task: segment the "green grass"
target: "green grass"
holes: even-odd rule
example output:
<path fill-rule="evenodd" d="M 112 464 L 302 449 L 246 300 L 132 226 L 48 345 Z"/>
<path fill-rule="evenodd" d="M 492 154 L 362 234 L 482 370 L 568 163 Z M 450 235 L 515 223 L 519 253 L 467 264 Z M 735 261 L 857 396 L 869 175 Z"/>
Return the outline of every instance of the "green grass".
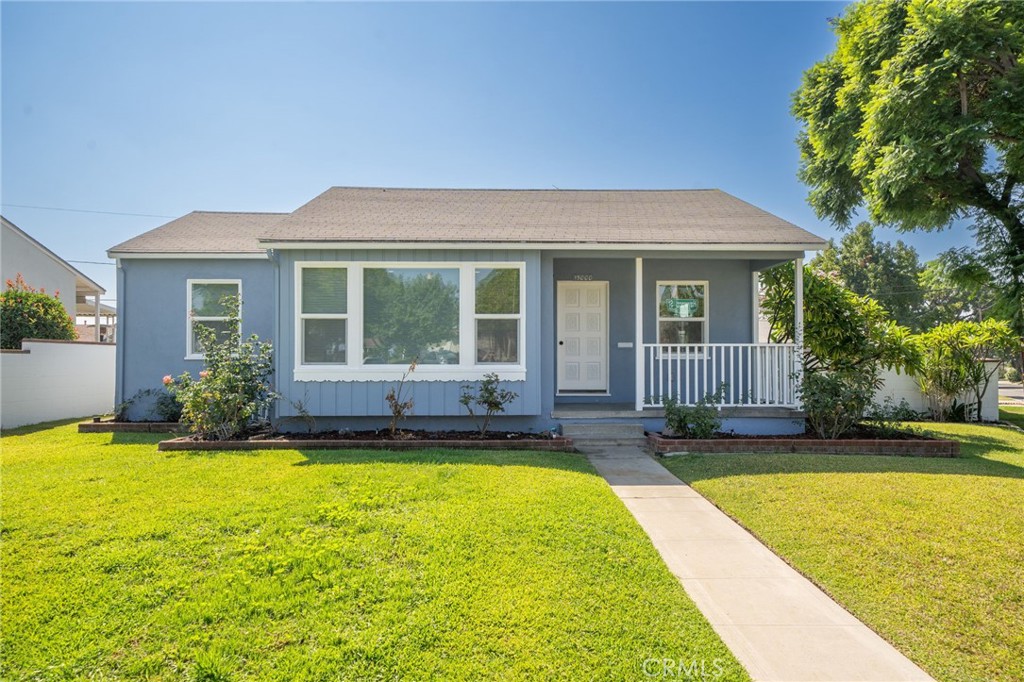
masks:
<path fill-rule="evenodd" d="M 253 453 L 158 453 L 155 444 L 161 436 L 145 434 L 77 434 L 72 424 L 8 432 L 2 440 L 2 679 L 305 680 L 390 679 L 644 679 L 644 659 L 720 662 L 728 680 L 748 678 L 684 593 L 637 524 L 583 457 L 571 454 L 431 451 L 415 453 L 266 451 Z"/>
<path fill-rule="evenodd" d="M 951 682 L 1024 680 L 1024 433 L 1003 427 L 968 425 L 927 425 L 933 432 L 962 441 L 962 457 L 955 459 L 798 455 L 691 455 L 665 459 L 666 466 L 732 516 L 937 679 Z"/>
<path fill-rule="evenodd" d="M 1024 428 L 1024 407 L 1018 406 L 1004 406 L 999 409 L 1001 419 L 1017 426 L 1020 428 Z"/>

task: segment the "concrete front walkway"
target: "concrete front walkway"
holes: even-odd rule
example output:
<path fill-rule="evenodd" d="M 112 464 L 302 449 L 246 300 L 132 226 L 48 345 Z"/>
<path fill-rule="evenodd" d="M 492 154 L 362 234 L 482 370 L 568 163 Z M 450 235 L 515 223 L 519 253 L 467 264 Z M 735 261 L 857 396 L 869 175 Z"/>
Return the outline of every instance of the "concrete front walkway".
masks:
<path fill-rule="evenodd" d="M 932 680 L 927 674 L 807 580 L 716 507 L 680 481 L 637 446 L 580 446 L 650 537 L 672 572 L 678 577 L 686 591 L 754 680 L 791 682 L 832 681 L 883 681 Z"/>

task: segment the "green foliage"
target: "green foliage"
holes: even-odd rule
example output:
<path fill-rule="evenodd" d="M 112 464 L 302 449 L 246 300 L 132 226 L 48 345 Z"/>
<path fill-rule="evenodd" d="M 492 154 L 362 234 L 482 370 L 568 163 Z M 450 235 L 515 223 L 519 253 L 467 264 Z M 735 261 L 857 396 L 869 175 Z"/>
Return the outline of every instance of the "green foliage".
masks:
<path fill-rule="evenodd" d="M 677 660 L 721 660 L 723 682 L 749 679 L 665 565 L 632 516 L 583 456 L 569 453 L 430 451 L 407 452 L 279 450 L 181 454 L 156 451 L 160 434 L 81 434 L 72 425 L 23 431 L 3 436 L 3 587 L 0 598 L 3 679 L 186 681 L 193 677 L 229 676 L 233 681 L 312 680 L 445 680 L 642 679 L 641 663 L 651 655 Z"/>
<path fill-rule="evenodd" d="M 892 244 L 875 240 L 873 226 L 863 221 L 855 229 L 843 236 L 838 245 L 831 239 L 828 247 L 817 255 L 810 263 L 811 270 L 834 274 L 843 285 L 854 293 L 881 302 L 897 324 L 916 329 L 923 302 L 923 291 L 918 279 L 921 268 L 916 251 L 901 241 Z"/>
<path fill-rule="evenodd" d="M 910 228 L 938 229 L 971 211 L 1002 215 L 1015 212 L 1020 224 L 1021 196 L 1016 184 L 1024 175 L 1024 126 L 1019 113 L 1024 110 L 1024 84 L 1020 58 L 1024 50 L 1024 3 L 981 0 L 911 0 L 888 2 L 869 0 L 853 3 L 833 25 L 838 38 L 837 50 L 807 71 L 794 98 L 793 113 L 803 126 L 798 141 L 802 157 L 800 179 L 811 187 L 810 202 L 820 216 L 847 226 L 858 206 L 865 204 L 876 222 Z"/>
<path fill-rule="evenodd" d="M 721 429 L 722 421 L 720 411 L 716 406 L 723 402 L 727 385 L 722 383 L 714 393 L 706 394 L 693 405 L 680 404 L 675 398 L 666 399 L 664 408 L 667 430 L 679 438 L 694 439 L 710 439 Z"/>
<path fill-rule="evenodd" d="M 836 51 L 807 71 L 793 101 L 793 113 L 803 126 L 797 140 L 801 154 L 800 179 L 810 187 L 809 202 L 819 216 L 846 227 L 859 207 L 866 207 L 873 221 L 906 230 L 939 230 L 962 218 L 972 220 L 980 259 L 993 276 L 999 303 L 1020 338 L 1024 338 L 1024 120 L 1024 3 L 987 0 L 863 0 L 850 5 L 833 25 L 838 41 Z"/>
<path fill-rule="evenodd" d="M 482 435 L 486 434 L 490 421 L 494 415 L 504 413 L 508 404 L 514 401 L 519 395 L 515 392 L 501 388 L 498 373 L 486 373 L 477 390 L 473 391 L 473 385 L 463 385 L 459 401 L 467 410 Z M 479 420 L 474 405 L 485 412 Z"/>
<path fill-rule="evenodd" d="M 831 278 L 805 266 L 804 273 L 804 365 L 808 372 L 823 370 L 841 372 L 856 370 L 868 374 L 874 381 L 879 368 L 912 369 L 918 361 L 918 351 L 909 329 L 893 322 L 884 308 L 874 300 L 853 293 Z M 793 342 L 795 337 L 794 316 L 794 263 L 788 263 L 761 272 L 761 281 L 765 288 L 761 307 L 770 322 L 770 338 L 776 342 Z"/>
<path fill-rule="evenodd" d="M 966 407 L 966 418 L 980 420 L 981 399 L 998 369 L 994 362 L 992 368 L 986 365 L 985 359 L 1004 360 L 1020 352 L 1021 341 L 1005 321 L 987 320 L 983 322 L 960 322 L 941 325 L 920 335 L 919 340 L 922 351 L 922 360 L 917 376 L 919 387 L 927 399 L 932 418 L 941 421 L 951 418 L 957 400 L 962 398 L 973 399 Z"/>
<path fill-rule="evenodd" d="M 913 427 L 908 427 L 904 422 L 920 420 L 923 416 L 911 407 L 905 398 L 901 398 L 898 404 L 893 401 L 892 397 L 887 396 L 881 405 L 873 404 L 865 412 L 864 421 L 876 430 L 883 437 L 893 437 L 913 431 Z"/>
<path fill-rule="evenodd" d="M 115 421 L 129 421 L 129 410 L 134 406 L 145 399 L 151 399 L 150 411 L 150 421 L 173 422 L 179 422 L 182 411 L 182 406 L 177 397 L 164 390 L 156 389 L 146 389 L 137 391 L 133 396 L 122 401 L 115 406 L 114 413 Z"/>
<path fill-rule="evenodd" d="M 457 362 L 456 352 L 445 347 L 458 342 L 459 312 L 459 289 L 457 281 L 452 283 L 434 271 L 411 275 L 380 268 L 365 268 L 364 273 L 364 331 L 366 364 L 406 364 L 415 360 L 424 364 L 447 364 Z"/>
<path fill-rule="evenodd" d="M 1004 377 L 1006 381 L 1018 383 L 1021 382 L 1021 374 L 1015 367 L 1011 366 L 1005 366 Z"/>
<path fill-rule="evenodd" d="M 389 433 L 393 436 L 396 434 L 399 421 L 405 419 L 408 413 L 410 413 L 414 406 L 414 402 L 411 398 L 403 399 L 405 383 L 411 373 L 415 371 L 418 361 L 414 358 L 407 369 L 403 374 L 398 384 L 390 388 L 385 398 L 392 415 L 389 425 Z"/>
<path fill-rule="evenodd" d="M 990 272 L 979 260 L 974 252 L 952 249 L 941 254 L 936 259 L 929 261 L 919 274 L 919 282 L 923 290 L 924 304 L 921 311 L 919 329 L 926 329 L 942 324 L 971 319 L 982 319 L 991 312 L 999 295 L 998 288 L 993 280 Z"/>
<path fill-rule="evenodd" d="M 226 332 L 219 335 L 215 330 L 196 322 L 197 335 L 205 356 L 204 368 L 195 380 L 187 371 L 176 378 L 164 376 L 164 385 L 182 406 L 181 419 L 195 436 L 209 440 L 224 440 L 240 435 L 253 424 L 267 419 L 267 412 L 277 396 L 272 389 L 269 378 L 273 372 L 271 343 L 261 341 L 255 334 L 242 342 L 239 316 L 241 301 L 236 295 L 221 298 L 221 305 L 228 311 Z"/>
<path fill-rule="evenodd" d="M 847 433 L 859 422 L 864 419 L 865 413 L 878 387 L 877 379 L 870 374 L 852 369 L 840 371 L 823 371 L 806 373 L 799 389 L 801 399 L 809 428 L 821 439 L 836 439 Z"/>
<path fill-rule="evenodd" d="M 747 528 L 774 551 L 940 682 L 1019 682 L 1024 679 L 1024 639 L 1020 638 L 1024 615 L 1024 582 L 1020 577 L 1024 531 L 1024 433 L 1007 428 L 969 424 L 929 424 L 928 435 L 961 441 L 960 458 L 930 458 L 875 456 L 828 456 L 803 454 L 693 455 L 663 459 L 663 464 Z"/>
<path fill-rule="evenodd" d="M 68 314 L 59 298 L 59 290 L 52 295 L 45 294 L 45 290 L 37 290 L 26 284 L 20 272 L 14 280 L 6 280 L 6 288 L 0 295 L 0 349 L 20 349 L 22 339 L 76 340 L 77 336 L 74 321 Z"/>

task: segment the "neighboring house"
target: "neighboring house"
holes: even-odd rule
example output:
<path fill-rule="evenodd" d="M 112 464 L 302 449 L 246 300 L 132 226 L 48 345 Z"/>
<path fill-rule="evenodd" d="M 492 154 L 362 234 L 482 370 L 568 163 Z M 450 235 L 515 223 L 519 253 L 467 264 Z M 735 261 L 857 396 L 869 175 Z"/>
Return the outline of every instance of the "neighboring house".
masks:
<path fill-rule="evenodd" d="M 97 322 L 102 316 L 100 297 L 105 293 L 105 289 L 82 273 L 7 219 L 0 216 L 2 231 L 0 235 L 0 279 L 5 283 L 9 280 L 14 281 L 19 273 L 27 285 L 37 289 L 58 294 L 68 314 L 74 319 L 79 316 L 90 316 Z M 94 322 L 91 337 L 79 337 L 83 341 L 101 341 Z"/>
<path fill-rule="evenodd" d="M 318 428 L 375 428 L 385 424 L 386 394 L 415 358 L 419 363 L 406 382 L 414 407 L 405 427 L 467 428 L 465 408 L 458 402 L 463 387 L 494 371 L 517 396 L 498 428 L 542 431 L 585 419 L 641 422 L 651 429 L 661 424 L 659 408 L 669 396 L 688 404 L 723 386 L 725 427 L 748 433 L 784 433 L 802 429 L 795 384 L 799 369 L 797 345 L 757 343 L 757 272 L 826 246 L 821 238 L 719 190 L 627 191 L 370 189 L 334 187 L 289 214 L 194 212 L 108 250 L 118 263 L 118 314 L 117 401 L 160 385 L 161 376 L 202 369 L 202 356 L 194 337 L 195 324 L 222 325 L 223 312 L 215 302 L 226 293 L 242 295 L 242 331 L 275 341 L 276 420 L 284 427 L 303 410 L 316 417 Z"/>

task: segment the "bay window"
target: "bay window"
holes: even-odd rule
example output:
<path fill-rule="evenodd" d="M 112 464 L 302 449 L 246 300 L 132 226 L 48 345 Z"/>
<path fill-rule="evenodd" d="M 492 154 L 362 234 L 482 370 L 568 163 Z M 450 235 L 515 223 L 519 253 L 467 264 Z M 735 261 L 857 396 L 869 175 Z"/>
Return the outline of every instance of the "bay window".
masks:
<path fill-rule="evenodd" d="M 524 338 L 524 263 L 335 262 L 296 262 L 296 381 L 387 381 L 399 378 L 414 359 L 418 366 L 408 380 L 444 381 L 475 380 L 492 370 L 509 380 L 525 379 Z"/>

